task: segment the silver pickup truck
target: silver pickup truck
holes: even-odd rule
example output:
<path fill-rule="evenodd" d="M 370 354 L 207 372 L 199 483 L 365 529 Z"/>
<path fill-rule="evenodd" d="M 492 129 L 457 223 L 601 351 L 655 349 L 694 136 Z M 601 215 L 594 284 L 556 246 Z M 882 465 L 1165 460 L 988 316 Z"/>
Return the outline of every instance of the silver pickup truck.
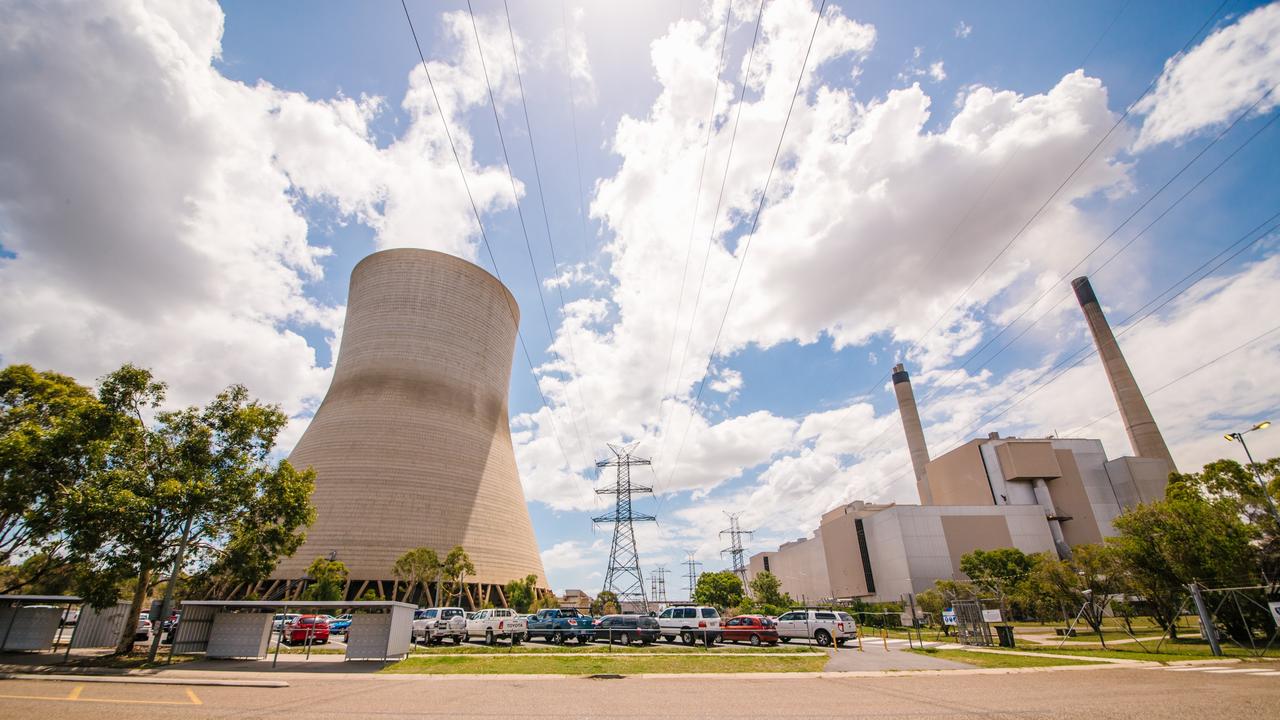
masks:
<path fill-rule="evenodd" d="M 437 644 L 448 638 L 457 646 L 467 637 L 466 611 L 459 607 L 442 607 L 440 608 L 428 608 L 417 613 L 418 617 L 413 622 L 412 637 L 413 641 L 429 645 Z"/>

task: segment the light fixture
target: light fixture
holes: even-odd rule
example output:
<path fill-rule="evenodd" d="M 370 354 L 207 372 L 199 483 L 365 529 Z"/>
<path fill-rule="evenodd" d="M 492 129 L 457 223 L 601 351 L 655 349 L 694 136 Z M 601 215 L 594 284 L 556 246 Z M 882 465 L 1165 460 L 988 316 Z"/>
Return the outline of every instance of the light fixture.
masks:
<path fill-rule="evenodd" d="M 1253 430 L 1261 430 L 1270 427 L 1271 423 L 1269 420 L 1265 420 L 1254 426 Z"/>

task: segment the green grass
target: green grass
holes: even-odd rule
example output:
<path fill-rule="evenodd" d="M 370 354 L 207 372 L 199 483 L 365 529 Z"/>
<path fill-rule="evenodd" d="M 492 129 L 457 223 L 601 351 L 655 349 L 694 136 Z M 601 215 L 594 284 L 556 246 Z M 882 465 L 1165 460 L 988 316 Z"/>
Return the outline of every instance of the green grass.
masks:
<path fill-rule="evenodd" d="M 826 655 L 765 656 L 683 655 L 671 656 L 585 655 L 577 657 L 542 657 L 527 655 L 516 660 L 500 657 L 473 655 L 433 656 L 417 655 L 384 668 L 378 672 L 406 674 L 565 674 L 570 675 L 672 673 L 682 674 L 756 672 L 814 672 L 822 670 L 828 659 Z"/>
<path fill-rule="evenodd" d="M 1155 649 L 1156 642 L 1144 643 L 1149 651 L 1145 651 L 1136 644 L 1131 643 L 1122 645 L 1112 646 L 1105 650 L 1099 644 L 1088 647 L 1066 646 L 1060 649 L 1055 646 L 1019 646 L 1017 650 L 1089 657 L 1095 657 L 1144 661 L 1167 662 L 1186 660 L 1214 659 L 1207 644 L 1199 641 L 1180 641 L 1172 643 L 1166 641 L 1161 647 L 1159 652 L 1149 652 Z M 1255 656 L 1234 646 L 1222 645 L 1223 651 L 1228 658 L 1250 659 Z M 1280 653 L 1274 650 L 1269 654 L 1273 659 Z"/>
<path fill-rule="evenodd" d="M 974 652 L 963 650 L 941 650 L 929 648 L 910 650 L 914 652 L 984 668 L 1014 668 L 1083 665 L 1099 664 L 1085 659 L 1078 660 L 1046 657 L 1031 657 L 1023 655 L 989 653 L 985 652 Z"/>

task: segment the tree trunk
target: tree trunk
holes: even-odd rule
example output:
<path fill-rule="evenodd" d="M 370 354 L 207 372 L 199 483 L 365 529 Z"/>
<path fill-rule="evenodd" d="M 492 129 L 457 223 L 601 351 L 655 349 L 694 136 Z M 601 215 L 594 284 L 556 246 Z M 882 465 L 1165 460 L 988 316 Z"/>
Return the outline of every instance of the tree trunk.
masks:
<path fill-rule="evenodd" d="M 121 636 L 117 645 L 116 654 L 124 655 L 129 653 L 133 650 L 139 617 L 142 611 L 142 605 L 146 599 L 152 571 L 149 563 L 144 562 L 141 567 L 136 588 L 132 598 L 129 612 L 126 616 Z M 153 620 L 153 632 L 158 631 Z"/>

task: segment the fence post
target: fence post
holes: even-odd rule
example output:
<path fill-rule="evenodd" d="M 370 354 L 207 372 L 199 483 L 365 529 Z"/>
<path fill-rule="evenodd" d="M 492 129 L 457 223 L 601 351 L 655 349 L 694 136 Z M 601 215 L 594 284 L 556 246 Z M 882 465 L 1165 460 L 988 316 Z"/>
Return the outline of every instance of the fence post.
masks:
<path fill-rule="evenodd" d="M 1222 656 L 1223 653 L 1219 645 L 1213 621 L 1202 597 L 1198 583 L 1192 583 L 1188 585 L 1196 606 L 1203 632 L 1209 643 L 1211 651 L 1214 656 Z"/>

